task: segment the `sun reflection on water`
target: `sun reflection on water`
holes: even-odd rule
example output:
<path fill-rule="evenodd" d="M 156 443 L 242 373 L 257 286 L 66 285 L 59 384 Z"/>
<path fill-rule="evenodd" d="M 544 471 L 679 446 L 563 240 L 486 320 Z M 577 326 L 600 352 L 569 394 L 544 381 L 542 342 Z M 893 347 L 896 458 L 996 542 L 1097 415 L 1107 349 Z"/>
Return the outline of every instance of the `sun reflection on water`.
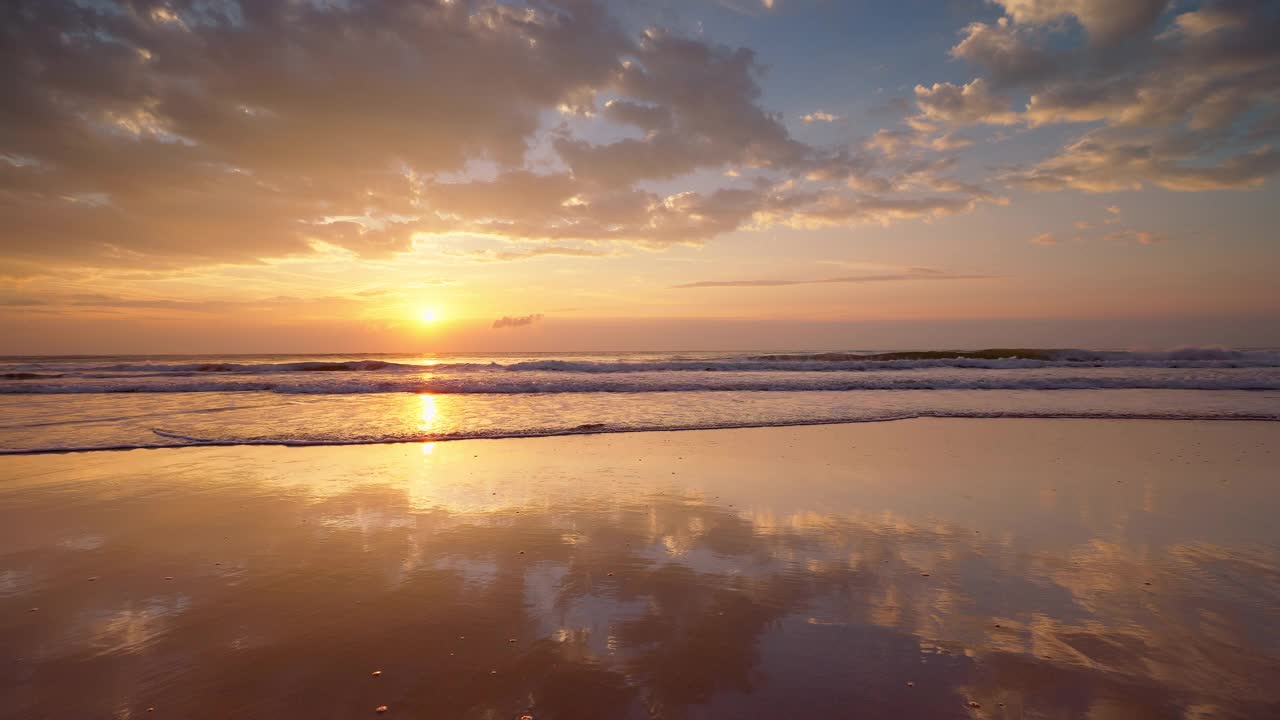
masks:
<path fill-rule="evenodd" d="M 437 402 L 434 396 L 429 394 L 423 394 L 419 396 L 421 402 L 420 415 L 421 421 L 418 426 L 419 430 L 425 433 L 428 433 L 434 430 L 437 422 L 439 412 Z"/>

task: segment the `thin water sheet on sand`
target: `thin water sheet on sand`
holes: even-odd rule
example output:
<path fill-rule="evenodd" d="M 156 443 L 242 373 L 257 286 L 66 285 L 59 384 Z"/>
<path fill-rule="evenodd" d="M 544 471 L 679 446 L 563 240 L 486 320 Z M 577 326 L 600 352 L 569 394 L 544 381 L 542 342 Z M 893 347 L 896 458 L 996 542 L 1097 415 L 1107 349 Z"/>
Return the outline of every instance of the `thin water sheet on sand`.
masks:
<path fill-rule="evenodd" d="M 196 448 L 0 458 L 0 718 L 376 717 L 489 718 L 691 718 L 931 717 L 1256 718 L 1280 715 L 1280 530 L 1276 529 L 1280 423 L 925 419 L 895 423 L 326 448 Z"/>

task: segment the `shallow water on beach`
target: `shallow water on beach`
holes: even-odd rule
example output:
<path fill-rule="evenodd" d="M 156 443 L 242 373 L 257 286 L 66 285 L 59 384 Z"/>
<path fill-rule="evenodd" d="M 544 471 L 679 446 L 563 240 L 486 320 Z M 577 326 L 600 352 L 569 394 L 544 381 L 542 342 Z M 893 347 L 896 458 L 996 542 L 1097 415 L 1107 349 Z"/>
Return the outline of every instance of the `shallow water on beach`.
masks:
<path fill-rule="evenodd" d="M 1280 536 L 1274 478 L 1280 429 L 1275 423 L 947 419 L 859 425 L 321 448 L 197 448 L 3 458 L 0 471 L 0 718 L 137 717 L 361 717 L 386 704 L 390 717 L 491 718 L 898 718 L 1261 718 L 1280 713 L 1280 623 Z"/>
<path fill-rule="evenodd" d="M 626 353 L 509 355 L 371 356 L 232 356 L 0 358 L 0 453 L 206 445 L 277 444 L 356 444 L 593 433 L 882 421 L 916 417 L 1055 417 L 1280 420 L 1280 351 L 1206 348 L 1144 353 L 1083 350 L 991 350 L 996 357 L 932 357 L 929 353 L 890 354 Z"/>

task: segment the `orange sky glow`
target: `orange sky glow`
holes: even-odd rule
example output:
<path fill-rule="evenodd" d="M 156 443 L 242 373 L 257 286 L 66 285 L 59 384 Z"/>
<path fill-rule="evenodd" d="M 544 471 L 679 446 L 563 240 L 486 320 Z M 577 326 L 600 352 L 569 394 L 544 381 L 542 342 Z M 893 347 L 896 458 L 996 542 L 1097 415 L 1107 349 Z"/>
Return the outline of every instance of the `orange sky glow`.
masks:
<path fill-rule="evenodd" d="M 1 10 L 8 81 L 0 127 L 0 353 L 409 352 L 646 349 L 878 349 L 1005 345 L 1147 347 L 1194 344 L 1280 347 L 1280 293 L 1276 293 L 1280 108 L 1280 12 L 1263 2 L 1118 3 L 1024 0 L 868 7 L 797 0 L 624 3 L 592 0 L 304 3 L 104 1 L 14 3 Z"/>

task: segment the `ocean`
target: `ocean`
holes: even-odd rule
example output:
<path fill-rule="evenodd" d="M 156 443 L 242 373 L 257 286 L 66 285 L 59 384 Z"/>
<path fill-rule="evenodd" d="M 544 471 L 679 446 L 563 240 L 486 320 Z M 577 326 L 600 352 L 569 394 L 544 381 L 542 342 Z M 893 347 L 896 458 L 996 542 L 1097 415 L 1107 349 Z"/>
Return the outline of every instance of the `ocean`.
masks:
<path fill-rule="evenodd" d="M 1159 352 L 1076 350 L 1015 350 L 974 353 L 884 352 L 811 353 L 711 352 L 370 355 L 266 355 L 19 357 L 0 358 L 0 451 L 7 454 L 207 445 L 333 445 L 620 432 L 887 421 L 919 417 L 1163 418 L 1209 420 L 1280 420 L 1280 351 L 1193 348 Z"/>

